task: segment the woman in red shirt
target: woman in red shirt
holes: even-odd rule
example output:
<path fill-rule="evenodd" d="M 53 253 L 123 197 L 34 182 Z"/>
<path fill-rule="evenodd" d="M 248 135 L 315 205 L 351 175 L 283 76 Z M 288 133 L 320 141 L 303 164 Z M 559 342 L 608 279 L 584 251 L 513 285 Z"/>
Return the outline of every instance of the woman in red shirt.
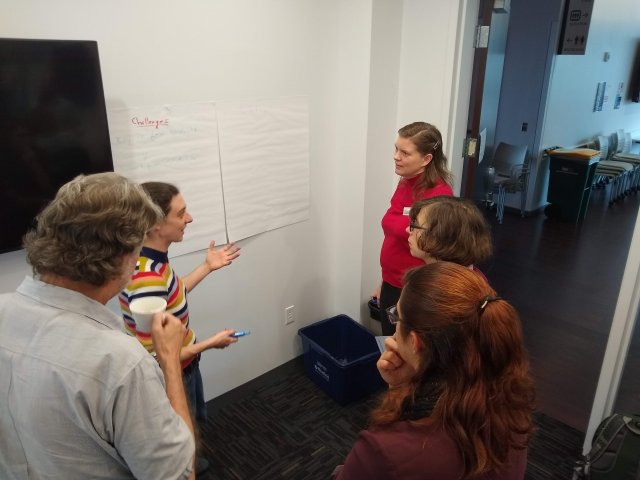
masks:
<path fill-rule="evenodd" d="M 423 260 L 413 258 L 407 245 L 410 208 L 416 200 L 443 195 L 453 195 L 451 184 L 451 175 L 447 167 L 447 159 L 443 152 L 442 135 L 436 127 L 424 122 L 415 122 L 400 128 L 395 144 L 395 173 L 401 177 L 395 192 L 391 199 L 390 206 L 382 220 L 384 236 L 380 257 L 382 272 L 382 281 L 374 296 L 378 298 L 380 309 L 383 314 L 381 320 L 383 335 L 393 335 L 395 328 L 388 320 L 385 312 L 387 308 L 397 303 L 402 289 L 402 277 L 409 268 L 421 265 Z"/>

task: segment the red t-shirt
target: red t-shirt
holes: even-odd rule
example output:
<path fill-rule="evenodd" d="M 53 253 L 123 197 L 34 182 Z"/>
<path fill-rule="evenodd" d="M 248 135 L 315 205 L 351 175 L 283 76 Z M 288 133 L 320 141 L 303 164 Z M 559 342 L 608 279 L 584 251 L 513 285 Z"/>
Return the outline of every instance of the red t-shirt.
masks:
<path fill-rule="evenodd" d="M 382 269 L 382 280 L 395 287 L 402 288 L 403 284 L 403 277 L 406 271 L 413 267 L 425 264 L 423 260 L 411 256 L 408 244 L 408 234 L 406 230 L 409 224 L 409 211 L 415 200 L 430 198 L 443 195 L 453 196 L 452 188 L 441 179 L 433 188 L 422 191 L 418 197 L 414 199 L 413 188 L 419 176 L 407 180 L 401 179 L 391 200 L 389 208 L 382 219 L 382 225 L 384 236 L 380 257 L 380 262 Z"/>

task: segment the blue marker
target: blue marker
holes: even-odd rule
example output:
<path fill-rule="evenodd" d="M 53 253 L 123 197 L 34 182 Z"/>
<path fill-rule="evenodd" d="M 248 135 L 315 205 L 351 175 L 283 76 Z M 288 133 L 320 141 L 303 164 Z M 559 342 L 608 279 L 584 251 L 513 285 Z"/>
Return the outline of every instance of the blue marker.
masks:
<path fill-rule="evenodd" d="M 236 338 L 245 336 L 250 334 L 250 331 L 249 331 L 239 330 L 241 331 L 237 331 L 229 336 Z"/>

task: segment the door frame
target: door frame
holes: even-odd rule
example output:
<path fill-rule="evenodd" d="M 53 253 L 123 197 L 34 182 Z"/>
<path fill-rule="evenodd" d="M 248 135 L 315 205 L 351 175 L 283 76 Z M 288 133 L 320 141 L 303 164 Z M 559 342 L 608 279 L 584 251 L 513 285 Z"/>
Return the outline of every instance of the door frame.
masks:
<path fill-rule="evenodd" d="M 583 452 L 587 453 L 591 447 L 591 441 L 596 428 L 603 418 L 613 413 L 618 391 L 637 317 L 640 300 L 640 210 L 637 217 L 619 293 L 598 382 L 583 446 Z"/>
<path fill-rule="evenodd" d="M 486 69 L 488 54 L 488 42 L 486 47 L 476 47 L 475 41 L 476 28 L 482 26 L 490 29 L 494 5 L 494 0 L 480 0 L 477 11 L 476 22 L 474 29 L 474 52 L 467 118 L 466 138 L 476 138 L 476 146 L 471 156 L 463 151 L 463 164 L 460 196 L 467 198 L 473 198 L 475 177 L 478 164 L 478 156 L 480 136 L 480 128 Z"/>

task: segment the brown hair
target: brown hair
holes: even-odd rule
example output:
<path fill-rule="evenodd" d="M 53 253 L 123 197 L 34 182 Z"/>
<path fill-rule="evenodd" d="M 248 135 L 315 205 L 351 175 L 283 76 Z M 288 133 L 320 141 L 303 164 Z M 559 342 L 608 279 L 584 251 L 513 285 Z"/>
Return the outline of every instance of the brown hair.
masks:
<path fill-rule="evenodd" d="M 398 134 L 400 137 L 410 139 L 415 146 L 417 151 L 423 156 L 431 153 L 432 159 L 425 168 L 422 176 L 416 183 L 414 187 L 414 198 L 418 197 L 420 193 L 435 186 L 439 180 L 451 185 L 452 181 L 451 174 L 447 167 L 447 159 L 443 152 L 443 145 L 441 133 L 435 126 L 425 122 L 414 122 L 399 129 Z"/>
<path fill-rule="evenodd" d="M 162 182 L 147 182 L 140 184 L 147 193 L 154 203 L 160 207 L 165 217 L 169 214 L 171 207 L 171 202 L 174 197 L 180 193 L 179 189 L 173 184 Z"/>
<path fill-rule="evenodd" d="M 425 345 L 420 371 L 407 385 L 388 390 L 380 405 L 372 414 L 371 422 L 373 426 L 387 425 L 400 419 L 407 402 L 411 403 L 422 385 L 436 381 L 439 386 L 439 396 L 430 415 L 414 421 L 418 424 L 434 426 L 446 430 L 458 447 L 463 462 L 465 479 L 475 475 L 500 470 L 508 461 L 511 449 L 525 449 L 532 429 L 534 389 L 517 313 L 507 301 L 495 298 L 495 292 L 484 280 L 467 268 L 448 262 L 439 262 L 412 269 L 406 275 L 399 304 L 402 316 L 397 330 L 403 339 L 413 330 Z"/>
<path fill-rule="evenodd" d="M 85 176 L 81 175 L 61 187 L 52 201 L 37 217 L 37 227 L 26 234 L 24 242 L 28 261 L 31 265 L 34 275 L 50 273 L 76 281 L 80 281 L 99 286 L 121 274 L 123 256 L 130 254 L 141 247 L 147 232 L 162 219 L 161 212 L 152 202 L 140 185 L 131 182 L 122 176 L 112 172 Z"/>
<path fill-rule="evenodd" d="M 492 255 L 492 242 L 490 228 L 483 214 L 472 201 L 457 197 L 440 196 L 416 201 L 410 211 L 410 221 L 415 223 L 420 212 L 426 209 L 426 216 L 425 225 L 418 225 L 426 230 L 420 230 L 417 240 L 417 246 L 436 260 L 453 262 L 465 266 L 479 263 L 487 260 Z"/>

